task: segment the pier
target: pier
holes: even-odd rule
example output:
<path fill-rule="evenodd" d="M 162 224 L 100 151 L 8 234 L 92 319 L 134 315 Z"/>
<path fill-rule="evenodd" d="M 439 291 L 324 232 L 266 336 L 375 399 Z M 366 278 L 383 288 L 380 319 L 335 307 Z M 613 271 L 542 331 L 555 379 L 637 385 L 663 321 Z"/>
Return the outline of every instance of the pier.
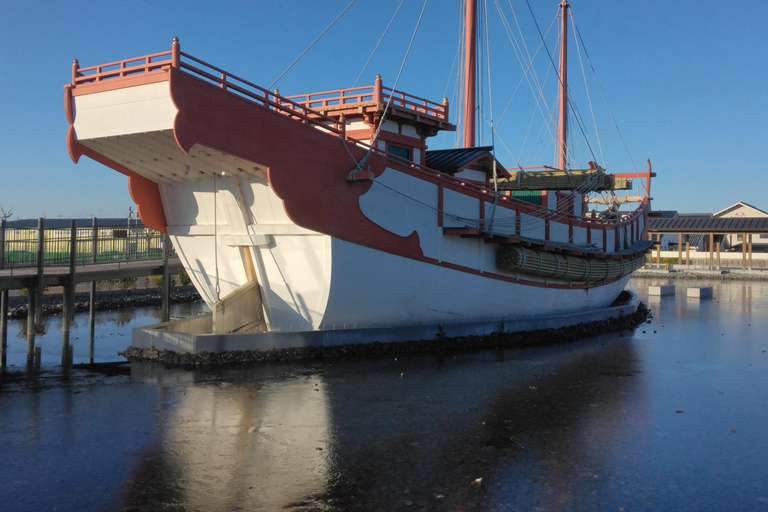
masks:
<path fill-rule="evenodd" d="M 62 366 L 71 365 L 72 357 L 69 335 L 69 327 L 75 311 L 75 290 L 78 284 L 90 282 L 90 342 L 93 346 L 96 285 L 98 281 L 162 275 L 162 317 L 165 322 L 170 318 L 170 276 L 184 270 L 178 257 L 173 256 L 169 236 L 137 223 L 115 226 L 99 226 L 98 219 L 94 218 L 89 226 L 78 226 L 74 219 L 67 228 L 46 228 L 45 219 L 39 218 L 37 228 L 8 228 L 5 221 L 0 221 L 0 372 L 6 368 L 8 304 L 11 290 L 25 290 L 28 300 L 27 331 L 27 368 L 29 372 L 39 367 L 40 351 L 35 346 L 35 335 L 43 315 L 43 294 L 48 287 L 62 287 Z"/>

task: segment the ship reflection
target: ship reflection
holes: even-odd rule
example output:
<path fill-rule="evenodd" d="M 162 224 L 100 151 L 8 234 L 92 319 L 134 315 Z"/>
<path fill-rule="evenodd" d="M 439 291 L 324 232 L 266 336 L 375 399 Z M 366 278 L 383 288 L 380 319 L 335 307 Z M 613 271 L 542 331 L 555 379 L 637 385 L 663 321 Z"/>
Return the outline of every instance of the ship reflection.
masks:
<path fill-rule="evenodd" d="M 180 386 L 160 386 L 175 393 L 161 402 L 168 404 L 158 426 L 163 432 L 157 444 L 145 455 L 124 488 L 123 506 L 135 511 L 166 507 L 201 510 L 487 510 L 506 503 L 524 509 L 563 510 L 580 478 L 590 479 L 612 454 L 609 447 L 621 444 L 620 436 L 642 434 L 643 418 L 629 416 L 626 410 L 644 410 L 643 405 L 625 403 L 644 399 L 641 376 L 631 341 L 614 337 L 602 344 L 599 339 L 582 344 L 522 351 L 490 352 L 445 358 L 417 357 L 371 361 L 365 360 L 296 366 L 263 367 L 217 374 L 153 371 L 153 378 L 190 380 Z M 137 378 L 147 381 L 147 375 L 137 368 Z"/>

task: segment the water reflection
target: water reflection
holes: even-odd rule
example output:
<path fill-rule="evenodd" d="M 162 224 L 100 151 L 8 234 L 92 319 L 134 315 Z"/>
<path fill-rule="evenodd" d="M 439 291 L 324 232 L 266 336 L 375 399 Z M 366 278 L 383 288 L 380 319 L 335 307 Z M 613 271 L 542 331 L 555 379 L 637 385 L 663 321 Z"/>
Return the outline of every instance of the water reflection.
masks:
<path fill-rule="evenodd" d="M 524 508 L 539 506 L 554 511 L 561 496 L 569 495 L 577 481 L 564 485 L 563 476 L 577 474 L 589 479 L 603 462 L 595 458 L 595 449 L 605 453 L 604 442 L 620 436 L 634 420 L 619 405 L 629 395 L 642 402 L 642 380 L 631 344 L 604 339 L 585 345 L 522 352 L 488 353 L 441 360 L 433 358 L 407 358 L 402 360 L 342 362 L 327 366 L 264 368 L 215 375 L 163 370 L 147 365 L 135 366 L 133 378 L 141 381 L 192 380 L 174 407 L 163 420 L 163 438 L 137 467 L 124 489 L 124 502 L 137 511 L 174 503 L 184 508 L 207 510 L 393 510 L 415 506 L 415 510 L 478 510 L 512 498 Z M 529 479 L 532 489 L 543 486 L 555 492 L 518 496 L 517 478 Z"/>
<path fill-rule="evenodd" d="M 116 354 L 130 345 L 130 335 L 133 328 L 157 323 L 162 315 L 158 308 L 126 308 L 109 311 L 97 311 L 94 318 L 95 331 L 94 336 L 94 362 L 103 362 L 125 360 Z M 35 346 L 41 347 L 43 368 L 57 366 L 61 363 L 62 327 L 62 315 L 44 315 L 36 331 Z M 89 355 L 90 321 L 88 313 L 77 313 L 70 325 L 70 342 L 74 348 L 73 359 L 75 364 L 88 362 Z M 8 333 L 23 343 L 8 341 L 7 363 L 9 368 L 24 367 L 26 360 L 27 319 L 22 319 L 8 320 Z M 171 317 L 191 316 L 210 311 L 203 303 L 196 304 L 175 304 L 171 306 Z"/>
<path fill-rule="evenodd" d="M 699 283 L 676 282 L 676 295 L 652 303 L 654 319 L 631 334 L 606 336 L 561 346 L 470 354 L 312 362 L 213 370 L 170 370 L 150 365 L 133 365 L 131 376 L 106 377 L 76 370 L 68 374 L 46 371 L 14 381 L 0 381 L 0 480 L 3 486 L 2 510 L 202 510 L 307 511 L 690 510 L 765 510 L 768 499 L 768 445 L 765 440 L 767 416 L 765 383 L 768 379 L 768 283 L 718 282 L 713 300 L 686 299 L 685 288 Z M 152 322 L 139 313 L 133 322 L 101 331 L 96 343 L 125 345 L 132 325 Z M 647 283 L 635 279 L 631 284 L 647 300 Z"/>

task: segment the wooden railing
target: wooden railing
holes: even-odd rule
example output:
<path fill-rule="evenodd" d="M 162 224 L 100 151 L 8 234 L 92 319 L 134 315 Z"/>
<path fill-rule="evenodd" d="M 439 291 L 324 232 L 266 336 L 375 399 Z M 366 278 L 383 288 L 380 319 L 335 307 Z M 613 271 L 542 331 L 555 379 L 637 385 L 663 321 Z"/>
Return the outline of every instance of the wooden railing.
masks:
<path fill-rule="evenodd" d="M 135 222 L 131 225 L 107 226 L 99 226 L 95 218 L 91 226 L 77 226 L 75 230 L 74 246 L 70 227 L 46 228 L 43 219 L 39 219 L 37 228 L 10 228 L 0 221 L 0 269 L 9 268 L 27 268 L 37 266 L 41 254 L 44 266 L 68 266 L 73 252 L 77 265 L 84 265 L 120 261 L 163 259 L 165 235 Z"/>
<path fill-rule="evenodd" d="M 383 86 L 381 76 L 377 75 L 374 85 L 289 96 L 286 98 L 313 109 L 326 109 L 335 107 L 352 108 L 363 105 L 372 104 L 383 104 L 391 100 L 392 105 L 436 118 L 448 122 L 449 115 L 448 102 L 438 103 Z"/>
<path fill-rule="evenodd" d="M 186 72 L 196 77 L 262 106 L 283 113 L 300 122 L 320 127 L 345 138 L 345 127 L 341 122 L 313 110 L 307 106 L 293 101 L 261 87 L 188 54 L 181 52 L 178 39 L 174 38 L 171 51 L 158 53 L 89 67 L 80 67 L 77 60 L 73 61 L 72 78 L 72 86 L 79 86 L 163 70 L 172 67 Z"/>

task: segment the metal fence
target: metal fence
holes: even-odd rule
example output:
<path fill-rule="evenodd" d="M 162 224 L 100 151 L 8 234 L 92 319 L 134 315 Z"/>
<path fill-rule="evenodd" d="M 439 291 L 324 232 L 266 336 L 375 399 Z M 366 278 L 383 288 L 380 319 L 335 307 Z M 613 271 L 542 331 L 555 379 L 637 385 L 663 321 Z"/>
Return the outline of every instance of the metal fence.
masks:
<path fill-rule="evenodd" d="M 81 265 L 110 262 L 155 259 L 162 259 L 166 236 L 162 233 L 141 225 L 129 226 L 99 226 L 95 221 L 93 226 L 75 226 L 75 238 L 73 247 L 72 240 L 72 227 L 45 228 L 43 223 L 42 233 L 40 227 L 28 228 L 9 228 L 3 221 L 0 225 L 0 269 L 9 268 L 36 267 L 39 253 L 42 247 L 43 266 L 69 266 L 71 251 L 75 252 L 76 265 Z"/>

